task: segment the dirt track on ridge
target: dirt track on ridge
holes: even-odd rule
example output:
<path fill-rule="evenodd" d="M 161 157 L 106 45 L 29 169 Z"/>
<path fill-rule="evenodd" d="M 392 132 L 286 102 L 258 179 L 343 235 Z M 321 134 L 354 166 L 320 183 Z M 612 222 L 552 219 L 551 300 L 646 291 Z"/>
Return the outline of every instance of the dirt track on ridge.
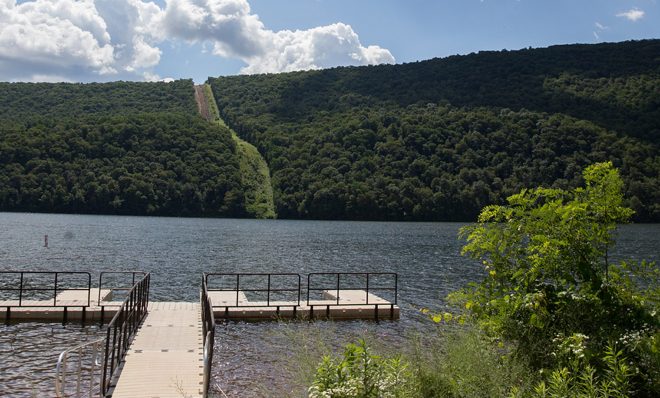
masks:
<path fill-rule="evenodd" d="M 208 121 L 212 121 L 212 118 L 206 96 L 205 97 L 204 90 L 204 85 L 194 85 L 195 93 L 195 98 L 197 102 L 198 108 L 200 115 Z"/>

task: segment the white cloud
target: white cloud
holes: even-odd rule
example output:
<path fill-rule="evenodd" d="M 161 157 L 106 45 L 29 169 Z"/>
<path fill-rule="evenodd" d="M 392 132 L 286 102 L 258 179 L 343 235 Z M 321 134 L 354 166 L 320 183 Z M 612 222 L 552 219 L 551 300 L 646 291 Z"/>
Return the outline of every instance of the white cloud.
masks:
<path fill-rule="evenodd" d="M 597 40 L 600 40 L 600 33 L 604 31 L 609 29 L 609 27 L 602 24 L 596 21 L 594 24 L 596 28 L 592 33 Z"/>
<path fill-rule="evenodd" d="M 37 0 L 18 3 L 14 0 L 1 0 L 0 5 L 0 79 L 13 80 L 51 81 L 92 79 L 100 77 L 107 78 L 138 77 L 159 62 L 161 51 L 153 45 L 157 38 L 151 31 L 155 18 L 162 12 L 156 5 L 138 0 Z"/>
<path fill-rule="evenodd" d="M 109 44 L 110 40 L 104 20 L 99 16 L 91 1 L 83 1 L 77 2 L 70 0 L 41 1 L 18 4 L 14 1 L 5 0 L 0 7 L 0 73 L 7 69 L 23 73 L 28 80 L 32 76 L 66 74 L 66 69 L 78 67 L 90 70 L 100 75 L 116 73 L 113 63 L 113 47 Z"/>
<path fill-rule="evenodd" d="M 644 17 L 645 13 L 644 11 L 637 8 L 634 8 L 627 11 L 616 14 L 617 17 L 622 17 L 634 22 Z"/>
<path fill-rule="evenodd" d="M 257 15 L 252 14 L 247 0 L 169 0 L 165 11 L 164 26 L 169 37 L 176 37 L 195 42 L 212 43 L 215 56 L 239 58 L 248 65 L 242 69 L 242 73 L 264 73 L 324 68 L 342 65 L 361 65 L 385 63 L 394 63 L 395 59 L 389 51 L 377 46 L 363 47 L 358 36 L 349 25 L 340 23 L 303 30 L 284 30 L 275 32 L 266 28 Z"/>
<path fill-rule="evenodd" d="M 272 31 L 267 28 L 257 15 L 252 13 L 247 0 L 168 0 L 163 8 L 148 0 L 29 0 L 18 3 L 14 0 L 0 0 L 0 80 L 82 80 L 136 78 L 155 80 L 159 78 L 152 70 L 161 60 L 162 52 L 159 46 L 167 42 L 175 46 L 185 43 L 202 43 L 203 49 L 221 57 L 240 59 L 246 63 L 243 73 L 262 73 L 324 68 L 342 65 L 362 65 L 395 62 L 394 58 L 388 50 L 377 46 L 363 46 L 351 26 L 340 23 L 303 30 Z"/>
<path fill-rule="evenodd" d="M 283 31 L 272 33 L 268 41 L 264 43 L 262 51 L 243 58 L 249 65 L 241 70 L 245 73 L 262 73 L 326 68 L 341 65 L 361 65 L 387 63 L 394 63 L 394 58 L 390 52 L 377 46 L 363 47 L 360 42 L 358 36 L 349 25 L 337 23 L 332 25 L 324 26 L 302 31 Z"/>

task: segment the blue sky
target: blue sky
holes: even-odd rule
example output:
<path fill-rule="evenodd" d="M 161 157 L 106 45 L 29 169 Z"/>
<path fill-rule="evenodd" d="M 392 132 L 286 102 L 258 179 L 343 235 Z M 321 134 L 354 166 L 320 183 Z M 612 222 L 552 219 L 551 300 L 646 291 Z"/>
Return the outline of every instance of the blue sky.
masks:
<path fill-rule="evenodd" d="M 145 0 L 0 0 L 0 80 L 19 81 L 82 81 L 133 80 L 192 77 L 198 83 L 211 76 L 284 71 L 348 65 L 408 62 L 484 50 L 517 49 L 527 47 L 543 47 L 556 44 L 610 42 L 637 39 L 660 38 L 660 7 L 657 0 L 440 0 L 433 1 L 407 0 L 162 0 L 152 2 Z"/>

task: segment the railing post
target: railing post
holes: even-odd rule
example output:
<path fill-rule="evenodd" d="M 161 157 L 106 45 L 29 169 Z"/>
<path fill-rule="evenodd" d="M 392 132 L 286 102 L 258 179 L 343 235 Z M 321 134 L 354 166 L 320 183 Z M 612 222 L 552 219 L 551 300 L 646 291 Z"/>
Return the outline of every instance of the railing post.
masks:
<path fill-rule="evenodd" d="M 104 273 L 102 272 L 100 272 L 99 279 L 99 283 L 98 300 L 97 305 L 101 306 L 101 298 L 102 282 L 102 278 Z"/>
<path fill-rule="evenodd" d="M 110 358 L 109 354 L 110 346 L 110 328 L 108 327 L 106 335 L 106 344 L 104 358 L 104 364 L 102 374 L 102 381 L 101 392 L 104 397 L 107 392 L 107 385 L 106 381 L 107 377 L 108 359 Z M 112 368 L 112 361 L 111 366 Z"/>
<path fill-rule="evenodd" d="M 337 273 L 337 287 L 336 285 L 337 290 L 336 299 L 337 305 L 339 305 L 340 297 L 340 275 L 341 274 Z"/>
<path fill-rule="evenodd" d="M 54 279 L 54 293 L 53 302 L 53 306 L 56 306 L 57 302 L 57 294 L 58 276 L 58 272 L 55 272 Z"/>
<path fill-rule="evenodd" d="M 239 300 L 239 296 L 240 278 L 240 274 L 237 274 L 236 277 L 236 306 L 238 306 Z"/>
<path fill-rule="evenodd" d="M 307 281 L 307 306 L 309 306 L 311 285 L 311 278 L 312 274 L 308 274 Z"/>
<path fill-rule="evenodd" d="M 87 273 L 88 277 L 88 287 L 87 289 L 88 293 L 88 297 L 87 306 L 90 306 L 91 302 L 91 274 L 89 273 Z M 100 287 L 99 289 L 99 294 L 100 292 Z"/>
<path fill-rule="evenodd" d="M 297 306 L 300 306 L 301 292 L 301 278 L 300 274 L 297 274 L 298 280 L 297 302 Z M 295 316 L 296 306 L 295 308 L 294 306 L 294 318 Z"/>
<path fill-rule="evenodd" d="M 398 296 L 398 273 L 396 273 L 394 274 L 395 278 L 395 291 L 394 304 L 397 304 Z"/>
<path fill-rule="evenodd" d="M 23 290 L 24 274 L 22 271 L 20 274 L 20 278 L 19 295 L 19 306 L 22 306 L 22 296 Z"/>

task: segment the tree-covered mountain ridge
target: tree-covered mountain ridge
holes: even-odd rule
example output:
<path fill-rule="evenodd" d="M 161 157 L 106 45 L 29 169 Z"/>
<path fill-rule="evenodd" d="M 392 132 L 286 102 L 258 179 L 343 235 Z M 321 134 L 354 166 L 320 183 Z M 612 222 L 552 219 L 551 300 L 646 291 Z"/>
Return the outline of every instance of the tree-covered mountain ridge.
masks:
<path fill-rule="evenodd" d="M 628 204 L 636 211 L 636 221 L 659 222 L 660 214 L 660 39 L 589 45 L 565 45 L 514 51 L 490 51 L 405 64 L 339 68 L 278 74 L 209 78 L 222 118 L 244 139 L 256 146 L 270 164 L 277 215 L 284 218 L 398 220 L 472 220 L 485 204 L 503 203 L 505 198 L 526 186 L 575 187 L 581 183 L 580 171 L 588 164 L 610 160 L 622 171 Z"/>
<path fill-rule="evenodd" d="M 56 83 L 0 83 L 0 211 L 16 211 L 140 215 L 233 217 L 246 215 L 244 193 L 241 184 L 236 146 L 228 129 L 207 122 L 198 115 L 192 80 L 181 80 L 169 83 L 146 83 L 124 82 L 80 84 Z"/>
<path fill-rule="evenodd" d="M 580 183 L 580 171 L 588 164 L 609 160 L 622 171 L 628 205 L 636 210 L 636 221 L 660 221 L 660 160 L 658 156 L 660 124 L 660 39 L 595 45 L 572 45 L 514 51 L 492 51 L 398 65 L 351 67 L 281 74 L 208 78 L 223 119 L 243 138 L 259 150 L 270 166 L 276 212 L 280 218 L 382 220 L 472 220 L 485 204 L 497 203 L 526 186 L 577 187 Z M 250 217 L 245 200 L 250 194 L 241 177 L 240 156 L 228 128 L 204 121 L 198 114 L 192 79 L 167 83 L 0 83 L 0 211 L 11 211 L 225 217 Z"/>

